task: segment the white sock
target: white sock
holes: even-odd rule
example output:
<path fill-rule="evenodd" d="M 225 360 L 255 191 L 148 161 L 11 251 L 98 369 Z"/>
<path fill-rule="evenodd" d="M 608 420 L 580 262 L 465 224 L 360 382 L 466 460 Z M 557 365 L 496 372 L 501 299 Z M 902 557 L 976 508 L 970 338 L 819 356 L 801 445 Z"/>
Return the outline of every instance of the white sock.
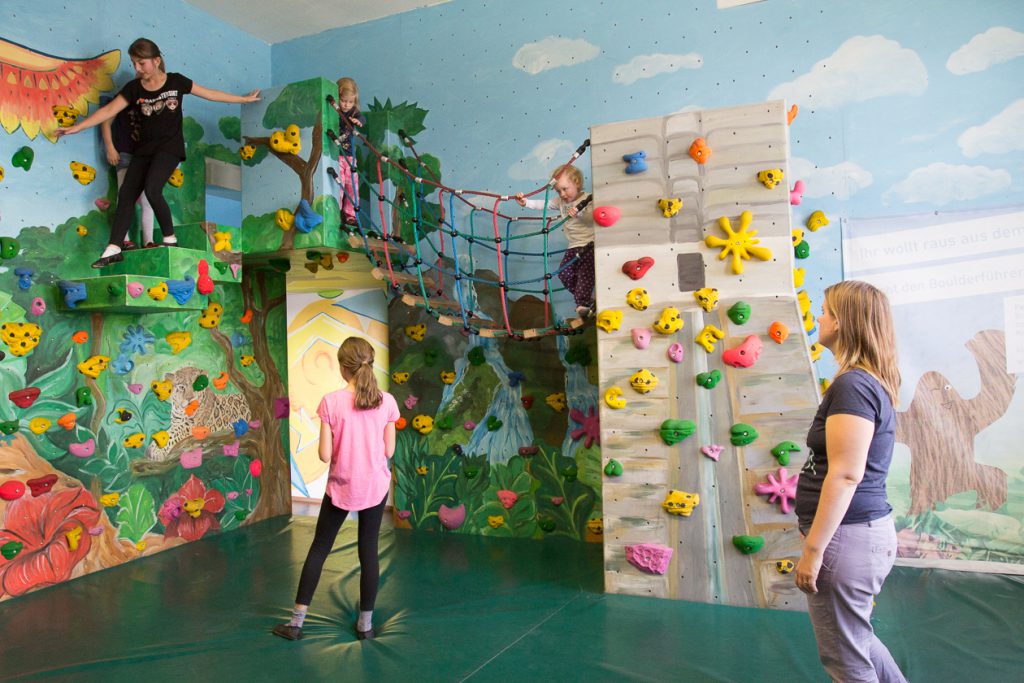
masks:
<path fill-rule="evenodd" d="M 177 244 L 176 236 L 162 236 L 162 244 Z"/>
<path fill-rule="evenodd" d="M 113 244 L 109 244 L 105 249 L 101 255 L 101 258 L 105 258 L 119 253 L 123 250 L 118 246 Z"/>
<path fill-rule="evenodd" d="M 357 630 L 362 631 L 369 631 L 372 627 L 372 622 L 373 610 L 369 611 L 360 611 L 357 623 Z"/>

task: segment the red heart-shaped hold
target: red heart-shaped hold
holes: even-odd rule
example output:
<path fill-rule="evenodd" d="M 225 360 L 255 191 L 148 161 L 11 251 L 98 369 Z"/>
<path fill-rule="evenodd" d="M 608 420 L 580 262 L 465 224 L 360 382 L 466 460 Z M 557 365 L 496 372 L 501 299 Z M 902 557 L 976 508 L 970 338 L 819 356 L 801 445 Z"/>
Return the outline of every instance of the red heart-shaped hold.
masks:
<path fill-rule="evenodd" d="M 595 223 L 603 227 L 609 227 L 618 221 L 621 216 L 621 212 L 619 208 L 611 205 L 596 207 L 593 214 Z"/>
<path fill-rule="evenodd" d="M 51 474 L 38 478 L 28 480 L 26 483 L 33 497 L 45 494 L 50 491 L 58 479 L 57 474 Z"/>
<path fill-rule="evenodd" d="M 33 404 L 40 394 L 40 389 L 35 387 L 29 387 L 27 388 L 9 392 L 9 399 L 16 405 L 21 408 L 29 408 Z"/>
<path fill-rule="evenodd" d="M 628 261 L 622 265 L 622 272 L 633 280 L 640 280 L 655 263 L 653 258 L 646 256 L 639 259 Z"/>
<path fill-rule="evenodd" d="M 534 397 L 532 395 L 529 395 L 521 397 L 521 401 L 524 408 L 528 410 L 532 407 L 534 401 Z"/>
<path fill-rule="evenodd" d="M 525 446 L 519 448 L 518 451 L 519 455 L 525 457 L 529 457 L 535 455 L 539 452 L 539 447 L 535 445 Z"/>

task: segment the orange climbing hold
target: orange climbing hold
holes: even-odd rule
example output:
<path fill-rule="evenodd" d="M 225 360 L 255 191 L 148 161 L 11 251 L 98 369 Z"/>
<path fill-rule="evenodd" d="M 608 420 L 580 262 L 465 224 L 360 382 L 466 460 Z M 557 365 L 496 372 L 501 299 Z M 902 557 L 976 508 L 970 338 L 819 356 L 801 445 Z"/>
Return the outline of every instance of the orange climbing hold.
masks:
<path fill-rule="evenodd" d="M 702 165 L 706 163 L 712 154 L 712 150 L 707 144 L 704 138 L 699 137 L 694 140 L 689 149 L 689 154 L 697 163 Z"/>
<path fill-rule="evenodd" d="M 793 121 L 797 117 L 799 110 L 799 105 L 793 104 L 790 108 L 787 114 L 787 125 L 791 125 Z"/>

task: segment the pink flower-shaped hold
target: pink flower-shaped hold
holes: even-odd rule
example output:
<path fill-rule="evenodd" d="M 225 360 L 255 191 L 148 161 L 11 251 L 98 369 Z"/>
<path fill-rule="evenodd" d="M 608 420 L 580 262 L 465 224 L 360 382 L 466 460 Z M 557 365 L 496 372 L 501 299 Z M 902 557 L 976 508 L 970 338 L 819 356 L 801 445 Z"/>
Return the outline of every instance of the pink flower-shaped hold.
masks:
<path fill-rule="evenodd" d="M 470 431 L 474 430 L 476 427 L 476 423 L 472 421 L 468 420 L 466 421 L 465 421 L 463 426 L 465 430 Z"/>
<path fill-rule="evenodd" d="M 182 452 L 180 459 L 180 464 L 183 469 L 192 469 L 200 467 L 202 464 L 202 448 L 198 448 Z"/>
<path fill-rule="evenodd" d="M 723 446 L 716 444 L 710 444 L 701 446 L 700 450 L 703 455 L 717 462 L 724 449 Z"/>
<path fill-rule="evenodd" d="M 158 513 L 158 517 L 165 527 L 165 538 L 180 537 L 188 541 L 197 540 L 210 530 L 220 530 L 220 525 L 216 515 L 224 509 L 225 499 L 222 493 L 214 488 L 208 488 L 193 474 L 179 490 L 165 501 Z"/>
<path fill-rule="evenodd" d="M 409 519 L 411 515 L 411 510 L 400 510 L 396 513 L 398 518 L 404 520 Z"/>
<path fill-rule="evenodd" d="M 626 546 L 626 560 L 643 571 L 662 575 L 667 572 L 673 553 L 673 548 L 656 544 L 637 544 Z"/>
<path fill-rule="evenodd" d="M 594 406 L 590 406 L 586 415 L 577 409 L 573 408 L 570 412 L 570 418 L 582 426 L 574 430 L 569 434 L 574 441 L 586 436 L 584 447 L 590 448 L 594 442 L 600 444 L 600 418 L 596 411 Z"/>
<path fill-rule="evenodd" d="M 518 495 L 514 492 L 509 490 L 497 490 L 497 496 L 502 505 L 506 509 L 510 509 L 514 506 L 518 499 Z"/>
<path fill-rule="evenodd" d="M 464 523 L 466 515 L 466 509 L 465 504 L 461 504 L 454 508 L 450 508 L 442 503 L 438 511 L 438 516 L 441 523 L 446 529 L 453 530 L 458 528 Z"/>
<path fill-rule="evenodd" d="M 757 495 L 770 495 L 768 502 L 772 503 L 779 502 L 782 513 L 787 514 L 791 511 L 791 501 L 795 500 L 799 473 L 790 476 L 785 468 L 780 467 L 775 475 L 767 474 L 767 482 L 755 484 L 754 490 Z"/>

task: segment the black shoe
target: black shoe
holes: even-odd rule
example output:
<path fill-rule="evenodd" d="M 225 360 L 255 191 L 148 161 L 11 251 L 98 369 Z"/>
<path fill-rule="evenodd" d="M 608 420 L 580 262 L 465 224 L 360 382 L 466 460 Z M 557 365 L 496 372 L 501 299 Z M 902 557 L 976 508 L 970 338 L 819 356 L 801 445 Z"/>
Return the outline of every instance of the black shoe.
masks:
<path fill-rule="evenodd" d="M 162 242 L 160 246 L 162 246 L 170 248 L 176 248 L 180 246 L 181 245 L 177 242 L 168 243 L 166 242 Z"/>
<path fill-rule="evenodd" d="M 357 628 L 355 632 L 356 634 L 357 640 L 375 639 L 375 633 L 372 627 L 370 629 L 365 631 L 361 631 Z"/>
<path fill-rule="evenodd" d="M 350 226 L 357 226 L 359 221 L 353 216 L 347 216 L 344 220 L 344 224 Z"/>
<path fill-rule="evenodd" d="M 273 633 L 278 636 L 293 641 L 302 639 L 303 635 L 301 627 L 294 626 L 287 624 L 277 624 L 272 630 Z"/>
<path fill-rule="evenodd" d="M 107 266 L 113 263 L 123 261 L 123 252 L 119 252 L 109 256 L 100 258 L 92 263 L 92 268 L 99 269 Z"/>
<path fill-rule="evenodd" d="M 135 243 L 130 240 L 125 240 L 122 245 L 122 251 L 127 251 L 134 250 L 139 248 Z"/>

